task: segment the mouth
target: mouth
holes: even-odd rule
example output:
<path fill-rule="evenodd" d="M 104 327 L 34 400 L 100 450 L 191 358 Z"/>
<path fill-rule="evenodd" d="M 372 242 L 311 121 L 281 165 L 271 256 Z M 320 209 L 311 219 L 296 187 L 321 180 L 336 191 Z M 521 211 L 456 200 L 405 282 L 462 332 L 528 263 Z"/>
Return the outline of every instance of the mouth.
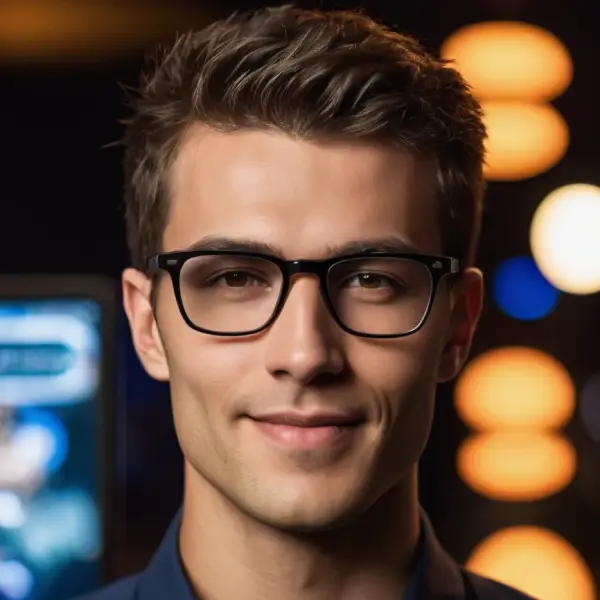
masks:
<path fill-rule="evenodd" d="M 278 414 L 261 415 L 249 418 L 259 432 L 267 438 L 278 445 L 297 450 L 317 450 L 346 444 L 350 444 L 366 421 L 364 415 L 356 413 L 336 414 L 319 413 L 310 415 L 294 413 L 276 413 Z"/>

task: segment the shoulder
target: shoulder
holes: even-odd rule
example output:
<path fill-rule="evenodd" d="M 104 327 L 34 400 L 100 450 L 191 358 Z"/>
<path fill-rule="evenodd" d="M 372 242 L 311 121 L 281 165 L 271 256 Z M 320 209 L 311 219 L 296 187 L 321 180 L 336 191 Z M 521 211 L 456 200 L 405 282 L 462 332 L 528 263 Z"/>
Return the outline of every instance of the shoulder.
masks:
<path fill-rule="evenodd" d="M 474 597 L 478 600 L 535 600 L 535 599 L 515 589 L 498 582 L 475 574 L 465 570 L 463 572 L 466 582 L 472 589 L 475 593 Z"/>
<path fill-rule="evenodd" d="M 133 575 L 115 582 L 92 593 L 71 600 L 136 600 L 136 590 L 139 575 Z"/>

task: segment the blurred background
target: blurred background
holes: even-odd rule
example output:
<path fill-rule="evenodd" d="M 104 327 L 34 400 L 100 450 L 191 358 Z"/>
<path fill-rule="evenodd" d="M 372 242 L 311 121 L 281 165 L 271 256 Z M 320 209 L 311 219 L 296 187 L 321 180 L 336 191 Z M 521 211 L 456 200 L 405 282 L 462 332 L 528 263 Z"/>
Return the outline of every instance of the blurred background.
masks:
<path fill-rule="evenodd" d="M 135 356 L 118 299 L 118 274 L 128 263 L 123 224 L 121 150 L 105 147 L 120 138 L 123 94 L 119 84 L 135 85 L 145 52 L 157 41 L 172 39 L 174 32 L 203 26 L 235 9 L 258 7 L 243 0 L 183 1 L 169 0 L 1 0 L 0 5 L 0 138 L 3 146 L 0 233 L 0 600 L 60 600 L 145 567 L 181 501 L 182 463 L 171 420 L 168 390 L 146 377 Z M 470 362 L 454 386 L 442 386 L 432 436 L 422 464 L 422 500 L 444 545 L 457 560 L 544 600 L 593 600 L 600 596 L 600 193 L 600 168 L 597 58 L 600 54 L 596 4 L 587 1 L 481 0 L 400 2 L 364 0 L 359 4 L 299 3 L 305 7 L 360 8 L 394 28 L 417 36 L 429 49 L 454 60 L 483 102 L 489 131 L 488 189 L 478 264 L 487 276 L 487 303 Z"/>

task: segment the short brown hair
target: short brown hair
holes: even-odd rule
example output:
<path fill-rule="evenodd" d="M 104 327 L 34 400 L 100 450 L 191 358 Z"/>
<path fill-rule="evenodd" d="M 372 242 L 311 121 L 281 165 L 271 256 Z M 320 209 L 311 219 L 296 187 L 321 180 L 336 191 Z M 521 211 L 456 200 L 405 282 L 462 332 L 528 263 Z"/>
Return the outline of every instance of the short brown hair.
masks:
<path fill-rule="evenodd" d="M 307 139 L 346 139 L 371 141 L 402 147 L 434 159 L 437 163 L 441 229 L 445 253 L 458 258 L 465 264 L 472 262 L 478 237 L 484 183 L 483 174 L 485 132 L 480 105 L 458 72 L 425 51 L 413 38 L 390 31 L 361 13 L 342 11 L 320 12 L 284 6 L 235 15 L 200 30 L 179 35 L 171 47 L 161 48 L 142 74 L 140 89 L 130 98 L 133 114 L 126 122 L 125 155 L 127 236 L 134 266 L 145 272 L 147 258 L 161 251 L 163 233 L 168 215 L 168 175 L 182 136 L 190 125 L 199 121 L 222 131 L 272 128 Z"/>

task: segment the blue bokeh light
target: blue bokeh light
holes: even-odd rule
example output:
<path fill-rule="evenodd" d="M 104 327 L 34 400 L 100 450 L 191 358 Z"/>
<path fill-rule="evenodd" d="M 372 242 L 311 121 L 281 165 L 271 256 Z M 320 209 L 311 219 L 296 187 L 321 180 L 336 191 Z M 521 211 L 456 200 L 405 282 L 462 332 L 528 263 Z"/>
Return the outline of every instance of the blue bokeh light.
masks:
<path fill-rule="evenodd" d="M 561 293 L 549 283 L 543 276 L 532 258 L 528 257 L 516 257 L 505 260 L 497 269 L 492 280 L 492 295 L 498 307 L 508 315 L 516 319 L 526 321 L 532 321 L 540 319 L 546 316 L 555 308 Z"/>
<path fill-rule="evenodd" d="M 18 419 L 18 427 L 16 431 L 17 436 L 24 432 L 29 434 L 29 439 L 33 441 L 32 434 L 39 436 L 43 433 L 50 437 L 52 443 L 48 450 L 47 455 L 44 461 L 44 470 L 49 474 L 54 474 L 60 469 L 67 458 L 69 450 L 69 437 L 64 425 L 59 417 L 48 411 L 32 408 L 22 409 Z"/>
<path fill-rule="evenodd" d="M 10 560 L 5 562 L 0 561 L 0 596 L 12 600 L 25 600 L 30 597 L 31 592 L 34 586 L 34 581 L 32 573 L 22 564 L 14 560 Z"/>

